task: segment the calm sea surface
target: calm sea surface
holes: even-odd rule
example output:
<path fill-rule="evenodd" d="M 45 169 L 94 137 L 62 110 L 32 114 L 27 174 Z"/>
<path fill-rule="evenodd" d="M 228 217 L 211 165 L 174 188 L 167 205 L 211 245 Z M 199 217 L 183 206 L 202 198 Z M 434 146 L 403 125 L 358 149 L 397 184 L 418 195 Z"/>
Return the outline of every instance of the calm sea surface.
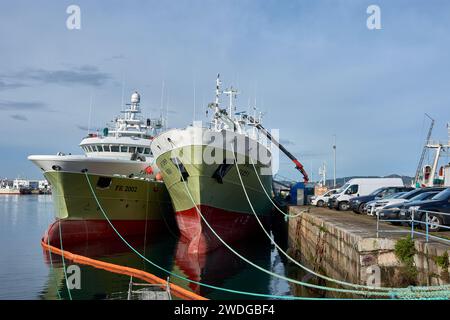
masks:
<path fill-rule="evenodd" d="M 69 294 L 65 284 L 61 258 L 43 251 L 40 240 L 47 227 L 53 220 L 53 208 L 51 195 L 10 195 L 0 197 L 0 299 L 69 299 Z M 268 275 L 247 264 L 225 248 L 200 256 L 186 256 L 184 244 L 179 241 L 175 234 L 169 231 L 164 235 L 150 240 L 143 246 L 143 239 L 134 239 L 138 250 L 150 260 L 177 275 L 207 284 L 230 289 L 273 295 L 312 295 L 295 287 L 285 281 Z M 129 277 L 111 273 L 86 266 L 79 265 L 81 272 L 81 290 L 71 290 L 72 299 L 118 299 L 125 298 L 128 289 Z M 167 274 L 146 262 L 118 240 L 101 243 L 91 243 L 64 249 L 101 260 L 145 270 L 166 279 Z M 280 257 L 277 250 L 263 239 L 249 239 L 233 246 L 237 251 L 258 265 L 279 274 L 301 279 L 304 275 L 288 266 Z M 171 281 L 211 299 L 251 298 L 251 297 L 214 290 L 184 281 L 172 276 Z M 70 265 L 70 261 L 65 262 Z"/>

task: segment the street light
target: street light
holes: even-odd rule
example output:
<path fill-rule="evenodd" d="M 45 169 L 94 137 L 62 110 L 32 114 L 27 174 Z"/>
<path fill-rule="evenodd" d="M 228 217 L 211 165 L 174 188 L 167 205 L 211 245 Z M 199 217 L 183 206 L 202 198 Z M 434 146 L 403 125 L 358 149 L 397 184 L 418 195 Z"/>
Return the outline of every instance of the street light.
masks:
<path fill-rule="evenodd" d="M 333 151 L 334 157 L 334 188 L 336 188 L 336 135 L 333 135 L 334 137 Z"/>

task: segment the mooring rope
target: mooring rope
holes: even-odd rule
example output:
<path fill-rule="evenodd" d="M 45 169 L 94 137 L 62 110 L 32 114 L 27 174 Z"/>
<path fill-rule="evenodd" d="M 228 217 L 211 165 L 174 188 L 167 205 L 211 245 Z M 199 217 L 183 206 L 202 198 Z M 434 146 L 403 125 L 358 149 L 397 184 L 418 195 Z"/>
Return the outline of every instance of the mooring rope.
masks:
<path fill-rule="evenodd" d="M 88 184 L 96 202 L 105 218 L 114 231 L 125 244 L 136 254 L 155 267 L 179 279 L 195 284 L 217 290 L 231 293 L 276 299 L 301 300 L 315 300 L 319 299 L 324 300 L 344 300 L 340 298 L 318 298 L 306 297 L 286 296 L 282 296 L 250 292 L 224 288 L 196 281 L 184 277 L 174 273 L 158 265 L 144 256 L 129 243 L 118 231 L 111 222 L 99 201 L 96 195 L 88 176 L 85 171 L 85 174 Z M 389 294 L 377 292 L 363 291 L 343 289 L 337 289 L 321 286 L 313 285 L 278 275 L 256 265 L 244 257 L 240 255 L 229 246 L 219 237 L 217 238 L 228 248 L 240 257 L 257 268 L 276 277 L 305 286 L 323 290 L 351 293 L 362 295 L 367 295 L 386 296 Z M 197 207 L 186 185 L 186 181 L 182 177 L 186 190 L 197 211 L 202 219 L 215 235 L 218 236 L 203 216 Z M 344 299 L 347 300 L 367 300 L 365 299 Z"/>
<path fill-rule="evenodd" d="M 287 257 L 291 261 L 298 266 L 304 270 L 320 278 L 339 284 L 347 286 L 351 286 L 357 288 L 381 290 L 390 291 L 395 290 L 399 290 L 403 289 L 408 290 L 408 288 L 382 287 L 376 287 L 361 285 L 343 281 L 325 276 L 314 271 L 310 269 L 293 258 L 279 246 L 266 230 L 254 210 L 250 200 L 247 195 L 247 200 L 254 215 L 262 229 L 265 234 L 283 255 Z M 261 187 L 267 195 L 268 195 L 260 178 L 253 160 L 249 156 L 249 159 L 253 167 L 257 178 L 260 183 Z M 245 194 L 247 194 L 246 188 L 244 184 L 235 158 L 234 157 L 236 167 L 242 188 L 243 188 Z M 432 287 L 423 287 L 426 288 L 432 288 L 436 290 L 441 290 L 442 288 L 446 288 L 449 286 L 434 286 Z M 280 210 L 273 201 L 271 202 L 278 210 Z M 421 287 L 415 287 L 418 288 L 423 288 Z M 232 145 L 233 149 L 235 147 Z"/>
<path fill-rule="evenodd" d="M 259 297 L 264 298 L 280 299 L 291 300 L 317 300 L 317 298 L 307 297 L 283 296 L 266 294 L 230 289 L 216 286 L 200 282 L 181 276 L 166 269 L 160 266 L 141 254 L 141 253 L 128 242 L 114 226 L 104 210 L 97 197 L 88 176 L 87 172 L 85 172 L 85 176 L 89 186 L 92 194 L 96 202 L 99 207 L 101 212 L 113 230 L 117 235 L 133 252 L 156 268 L 181 280 L 209 288 L 230 293 L 244 295 Z M 341 300 L 343 299 L 325 298 L 321 298 L 327 300 Z"/>
<path fill-rule="evenodd" d="M 181 179 L 186 191 L 194 206 L 197 212 L 206 225 L 222 244 L 226 247 L 233 253 L 241 259 L 254 267 L 259 270 L 274 277 L 293 283 L 307 287 L 315 289 L 345 293 L 370 296 L 371 295 L 377 296 L 381 296 L 385 297 L 389 295 L 388 293 L 346 289 L 333 288 L 324 286 L 316 285 L 304 282 L 277 274 L 271 271 L 261 267 L 251 261 L 240 254 L 236 251 L 220 237 L 214 229 L 210 225 L 199 209 L 188 188 L 186 182 L 179 169 L 177 165 L 176 166 L 180 173 Z"/>
<path fill-rule="evenodd" d="M 306 271 L 314 275 L 323 279 L 343 285 L 372 290 L 389 291 L 393 291 L 393 290 L 402 292 L 403 291 L 407 292 L 411 290 L 411 287 L 402 288 L 388 287 L 376 287 L 360 285 L 339 280 L 328 277 L 315 272 L 312 270 L 301 264 L 286 253 L 275 241 L 270 235 L 264 227 L 257 215 L 251 202 L 249 198 L 239 170 L 235 155 L 233 154 L 234 160 L 241 185 L 247 200 L 252 211 L 260 226 L 265 234 L 283 255 L 284 255 L 291 261 Z M 412 287 L 417 290 L 432 291 L 441 291 L 438 293 L 449 293 L 450 291 L 446 290 L 449 286 L 447 284 L 443 286 L 432 286 L 424 287 L 422 286 Z M 261 187 L 268 196 L 267 192 L 264 187 L 260 178 L 259 177 L 256 167 L 253 161 L 249 156 L 250 161 L 252 164 L 256 175 Z M 231 144 L 232 150 L 234 150 L 234 146 L 235 145 Z M 274 206 L 276 205 L 271 201 Z M 276 208 L 281 211 L 278 207 Z"/>
<path fill-rule="evenodd" d="M 221 238 L 209 224 L 200 211 L 197 206 L 188 188 L 185 180 L 178 165 L 176 165 L 179 172 L 186 191 L 196 209 L 197 212 L 201 218 L 214 235 L 231 251 L 236 255 L 243 260 L 261 271 L 273 276 L 284 280 L 289 282 L 294 283 L 308 287 L 317 289 L 321 290 L 355 294 L 357 295 L 376 296 L 382 296 L 384 297 L 392 295 L 388 292 L 370 291 L 333 288 L 323 286 L 315 285 L 296 280 L 291 278 L 276 274 L 255 264 L 249 260 L 238 253 Z M 442 295 L 445 292 L 439 291 L 438 293 Z M 399 291 L 397 288 L 390 291 Z"/>
<path fill-rule="evenodd" d="M 50 269 L 50 274 L 53 276 L 50 278 L 54 280 L 57 293 L 58 299 L 61 300 L 61 295 L 60 295 L 58 282 L 53 264 L 51 251 L 50 253 L 49 251 Z M 47 199 L 48 195 L 44 196 L 46 197 L 44 203 L 45 212 L 47 213 L 47 222 L 49 226 L 53 224 L 49 218 L 47 210 L 48 210 L 47 202 L 48 198 Z M 47 240 L 48 246 L 50 243 L 50 236 L 47 230 Z"/>
<path fill-rule="evenodd" d="M 175 295 L 180 298 L 191 300 L 208 300 L 208 299 L 181 287 L 173 283 L 171 283 L 152 274 L 143 270 L 141 270 L 125 266 L 114 264 L 100 260 L 96 260 L 91 258 L 65 251 L 64 254 L 68 260 L 85 265 L 91 266 L 95 268 L 104 270 L 118 274 L 131 276 L 153 284 L 157 284 L 164 288 L 166 288 L 168 284 Z M 48 244 L 41 240 L 41 244 L 43 248 L 50 252 L 54 252 L 60 255 L 62 254 L 61 250 Z"/>
<path fill-rule="evenodd" d="M 52 254 L 50 250 L 49 252 L 50 268 L 50 272 L 53 276 L 54 277 L 50 277 L 54 279 L 57 292 L 58 298 L 60 301 L 61 299 L 61 295 L 59 291 L 58 281 L 57 280 L 55 270 L 53 266 L 52 258 Z M 47 244 L 50 245 L 50 236 L 48 232 L 47 233 Z"/>
<path fill-rule="evenodd" d="M 61 219 L 59 219 L 58 222 L 59 229 L 60 243 L 62 261 L 64 274 L 66 286 L 67 288 L 69 299 L 72 300 L 71 290 L 70 290 L 68 281 L 67 276 L 66 268 L 65 264 L 64 253 L 62 236 L 61 225 Z"/>

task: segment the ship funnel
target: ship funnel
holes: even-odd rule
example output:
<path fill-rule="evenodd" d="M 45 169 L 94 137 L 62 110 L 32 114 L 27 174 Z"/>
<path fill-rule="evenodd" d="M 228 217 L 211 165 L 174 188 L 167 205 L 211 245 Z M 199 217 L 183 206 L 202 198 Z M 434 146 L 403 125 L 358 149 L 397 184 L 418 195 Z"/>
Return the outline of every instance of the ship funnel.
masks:
<path fill-rule="evenodd" d="M 134 104 L 140 103 L 140 95 L 136 90 L 131 96 L 131 103 Z"/>

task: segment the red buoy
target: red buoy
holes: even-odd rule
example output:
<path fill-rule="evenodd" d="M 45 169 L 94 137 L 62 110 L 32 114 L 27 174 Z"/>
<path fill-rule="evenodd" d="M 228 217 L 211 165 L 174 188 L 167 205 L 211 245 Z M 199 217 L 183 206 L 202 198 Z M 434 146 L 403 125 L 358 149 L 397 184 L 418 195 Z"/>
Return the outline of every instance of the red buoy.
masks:
<path fill-rule="evenodd" d="M 151 166 L 149 166 L 145 168 L 145 173 L 149 175 L 153 173 L 153 170 Z"/>

